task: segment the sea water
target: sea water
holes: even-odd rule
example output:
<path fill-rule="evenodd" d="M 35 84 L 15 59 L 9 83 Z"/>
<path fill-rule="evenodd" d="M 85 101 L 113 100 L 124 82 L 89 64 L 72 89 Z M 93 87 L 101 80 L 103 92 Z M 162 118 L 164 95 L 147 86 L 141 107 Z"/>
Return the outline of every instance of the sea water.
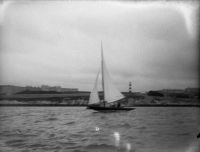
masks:
<path fill-rule="evenodd" d="M 199 147 L 199 141 L 196 137 L 200 129 L 199 123 L 200 119 L 200 109 L 193 107 L 136 107 L 136 109 L 128 112 L 127 111 L 106 113 L 96 112 L 92 110 L 89 110 L 84 107 L 0 107 L 0 151 L 3 152 L 79 152 L 187 152 L 200 151 Z"/>

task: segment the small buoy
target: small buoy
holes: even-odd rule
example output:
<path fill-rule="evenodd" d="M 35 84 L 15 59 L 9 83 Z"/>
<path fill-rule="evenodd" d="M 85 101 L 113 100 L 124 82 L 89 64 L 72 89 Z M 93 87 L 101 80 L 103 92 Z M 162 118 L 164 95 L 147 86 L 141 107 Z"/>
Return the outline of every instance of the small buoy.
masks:
<path fill-rule="evenodd" d="M 17 134 L 21 134 L 21 131 L 19 130 L 16 131 Z"/>
<path fill-rule="evenodd" d="M 99 131 L 101 129 L 99 127 L 95 127 L 95 131 Z"/>
<path fill-rule="evenodd" d="M 120 143 L 120 136 L 119 132 L 114 132 L 115 144 L 116 147 L 118 147 Z"/>
<path fill-rule="evenodd" d="M 131 149 L 131 144 L 130 143 L 126 143 L 126 148 L 127 152 L 129 152 Z"/>

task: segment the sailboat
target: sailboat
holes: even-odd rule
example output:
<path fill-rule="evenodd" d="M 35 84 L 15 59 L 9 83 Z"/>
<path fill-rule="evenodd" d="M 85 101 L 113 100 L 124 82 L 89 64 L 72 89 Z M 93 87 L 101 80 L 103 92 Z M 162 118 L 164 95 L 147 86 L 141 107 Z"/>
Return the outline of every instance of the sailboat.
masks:
<path fill-rule="evenodd" d="M 87 108 L 87 109 L 91 109 L 99 111 L 112 110 L 126 110 L 126 111 L 135 109 L 132 107 L 124 107 L 120 106 L 120 101 L 121 101 L 125 98 L 123 94 L 121 94 L 119 90 L 114 86 L 114 84 L 111 79 L 108 71 L 106 66 L 103 54 L 103 46 L 101 41 L 101 70 L 102 84 L 103 96 L 103 100 L 100 100 L 98 92 L 98 85 L 99 73 L 101 72 L 98 72 L 97 77 L 96 77 L 93 89 L 90 94 L 89 101 Z M 117 102 L 117 107 L 116 105 Z"/>

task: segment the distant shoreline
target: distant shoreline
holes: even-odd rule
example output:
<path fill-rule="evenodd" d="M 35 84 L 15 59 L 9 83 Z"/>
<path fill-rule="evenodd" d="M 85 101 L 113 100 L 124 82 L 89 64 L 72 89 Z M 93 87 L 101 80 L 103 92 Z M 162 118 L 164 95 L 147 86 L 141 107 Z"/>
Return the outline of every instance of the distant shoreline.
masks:
<path fill-rule="evenodd" d="M 9 107 L 15 107 L 13 106 L 20 107 L 18 106 L 25 107 L 68 107 L 83 107 L 87 106 L 89 98 L 89 92 L 73 92 L 60 94 L 50 93 L 44 93 L 37 94 L 38 92 L 34 94 L 24 94 L 18 93 L 20 94 L 4 95 L 0 95 L 0 107 L 6 106 Z M 123 93 L 125 97 L 124 101 L 122 101 L 122 105 L 124 106 L 131 107 L 200 107 L 200 103 L 198 98 L 194 96 L 189 97 L 181 96 L 157 96 L 161 94 L 159 94 L 154 91 L 154 92 L 150 91 L 151 95 L 147 94 L 137 93 L 133 93 L 131 94 L 127 92 L 123 92 Z M 99 93 L 100 99 L 102 99 L 102 92 Z"/>
<path fill-rule="evenodd" d="M 88 105 L 76 105 L 60 104 L 0 104 L 0 107 L 16 107 L 14 106 L 19 107 L 85 107 Z M 162 105 L 159 104 L 155 105 L 157 104 L 153 105 L 154 104 L 150 105 L 145 104 L 143 105 L 135 105 L 132 107 L 199 107 L 200 109 L 200 105 L 190 105 L 184 104 L 180 105 L 176 104 Z"/>

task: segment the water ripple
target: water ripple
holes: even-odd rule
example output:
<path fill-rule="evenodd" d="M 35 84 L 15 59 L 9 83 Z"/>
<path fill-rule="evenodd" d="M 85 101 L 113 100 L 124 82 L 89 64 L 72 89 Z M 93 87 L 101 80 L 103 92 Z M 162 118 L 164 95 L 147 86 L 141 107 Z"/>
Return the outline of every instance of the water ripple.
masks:
<path fill-rule="evenodd" d="M 0 128 L 0 151 L 7 152 L 15 151 L 16 152 L 66 152 L 145 152 L 164 152 L 168 151 L 175 152 L 183 152 L 183 149 L 187 149 L 187 146 L 191 143 L 196 140 L 196 134 L 199 133 L 197 120 L 199 120 L 199 111 L 193 108 L 152 108 L 137 108 L 132 112 L 106 113 L 94 112 L 91 110 L 86 110 L 85 107 L 6 107 L 1 107 L 0 119 L 1 123 Z"/>

